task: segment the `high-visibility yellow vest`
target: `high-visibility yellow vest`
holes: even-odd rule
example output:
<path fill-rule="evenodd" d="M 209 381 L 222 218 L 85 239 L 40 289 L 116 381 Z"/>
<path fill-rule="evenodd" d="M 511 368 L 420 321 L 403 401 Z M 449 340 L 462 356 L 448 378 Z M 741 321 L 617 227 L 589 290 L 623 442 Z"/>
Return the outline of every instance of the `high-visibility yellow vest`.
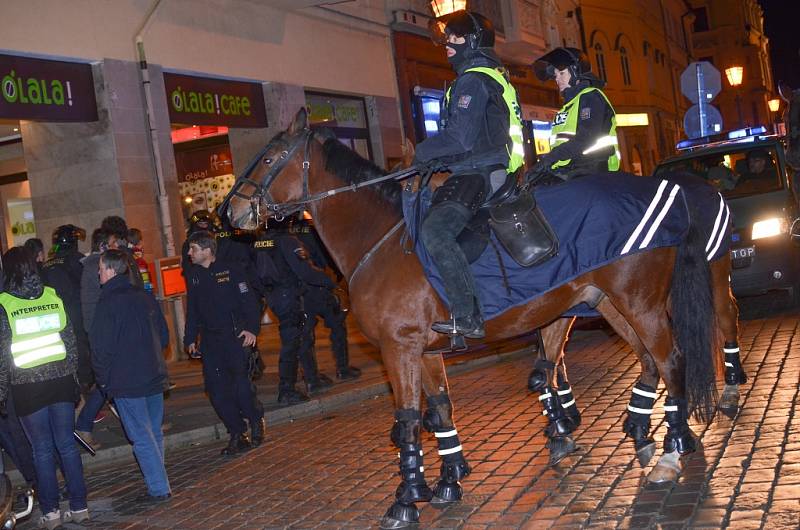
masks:
<path fill-rule="evenodd" d="M 497 82 L 503 89 L 503 98 L 509 110 L 509 135 L 512 141 L 512 146 L 510 150 L 507 148 L 509 156 L 509 162 L 507 168 L 507 173 L 513 173 L 524 164 L 524 155 L 525 157 L 523 138 L 521 112 L 516 92 L 513 86 L 503 75 L 500 71 L 494 68 L 484 67 L 475 67 L 465 70 L 465 72 L 478 72 L 487 75 Z M 448 87 L 445 98 L 445 106 L 449 105 L 450 91 Z"/>
<path fill-rule="evenodd" d="M 613 112 L 613 107 L 603 92 L 594 87 L 589 87 L 581 91 L 561 108 L 555 117 L 550 137 L 550 144 L 551 150 L 573 138 L 577 132 L 579 113 L 579 101 L 581 96 L 591 91 L 596 91 L 606 100 Z M 593 144 L 583 151 L 584 156 L 613 145 L 614 151 L 608 158 L 608 171 L 615 171 L 619 169 L 621 155 L 618 148 L 618 140 L 616 134 L 616 117 L 612 114 L 611 127 L 608 134 L 600 137 Z M 568 165 L 572 159 L 556 161 L 551 167 L 555 169 Z"/>
<path fill-rule="evenodd" d="M 48 363 L 66 359 L 66 349 L 60 333 L 66 326 L 67 320 L 63 302 L 52 288 L 44 287 L 43 293 L 39 298 L 31 300 L 16 297 L 8 293 L 0 293 L 0 304 L 5 309 L 12 334 L 11 351 L 15 366 L 19 368 L 31 368 Z"/>

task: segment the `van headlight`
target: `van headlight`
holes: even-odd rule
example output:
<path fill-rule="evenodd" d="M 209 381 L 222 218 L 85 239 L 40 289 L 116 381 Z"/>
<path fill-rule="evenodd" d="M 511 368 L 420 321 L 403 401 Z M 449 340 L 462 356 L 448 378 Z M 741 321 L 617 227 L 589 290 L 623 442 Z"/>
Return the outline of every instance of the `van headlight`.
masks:
<path fill-rule="evenodd" d="M 777 217 L 756 222 L 753 224 L 751 240 L 755 240 L 770 237 L 786 233 L 788 232 L 788 221 L 784 218 L 778 218 Z"/>

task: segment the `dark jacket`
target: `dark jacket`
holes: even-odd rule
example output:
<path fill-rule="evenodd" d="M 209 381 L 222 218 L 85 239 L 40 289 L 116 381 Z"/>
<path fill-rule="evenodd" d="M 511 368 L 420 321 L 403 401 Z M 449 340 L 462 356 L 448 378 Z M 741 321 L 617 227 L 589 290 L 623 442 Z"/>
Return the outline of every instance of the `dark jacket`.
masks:
<path fill-rule="evenodd" d="M 83 266 L 80 285 L 80 293 L 83 322 L 84 327 L 88 334 L 91 330 L 93 325 L 93 320 L 98 302 L 101 296 L 101 287 L 98 274 L 99 270 L 99 264 L 101 253 L 94 252 L 84 258 L 82 262 Z M 131 285 L 138 289 L 144 290 L 144 282 L 135 260 L 130 250 L 126 248 L 120 248 L 127 256 L 129 270 L 128 274 L 128 278 Z"/>
<path fill-rule="evenodd" d="M 33 368 L 21 369 L 15 366 L 11 357 L 11 346 L 12 334 L 7 315 L 4 309 L 0 305 L 0 402 L 5 400 L 8 392 L 9 384 L 22 384 L 48 381 L 76 373 L 78 362 L 78 355 L 75 336 L 67 314 L 67 326 L 59 333 L 66 349 L 66 356 L 64 360 L 44 364 Z M 20 298 L 33 299 L 41 297 L 44 286 L 40 277 L 36 275 L 31 277 L 19 292 L 9 291 L 9 293 Z"/>
<path fill-rule="evenodd" d="M 468 68 L 480 67 L 497 68 L 501 64 L 492 56 L 480 55 L 469 60 L 459 67 L 459 75 L 450 90 L 449 103 L 442 110 L 443 129 L 436 135 L 428 138 L 416 146 L 415 159 L 418 163 L 438 160 L 446 164 L 453 173 L 499 166 L 504 167 L 508 165 L 511 142 L 509 131 L 509 110 L 502 97 L 503 88 L 494 80 L 487 75 L 479 72 L 466 72 Z"/>
<path fill-rule="evenodd" d="M 167 387 L 167 371 L 162 351 L 170 341 L 166 321 L 154 297 L 146 291 L 133 287 L 127 275 L 118 275 L 103 285 L 90 333 L 92 348 L 92 360 L 98 384 L 110 397 L 144 397 L 163 392 Z"/>

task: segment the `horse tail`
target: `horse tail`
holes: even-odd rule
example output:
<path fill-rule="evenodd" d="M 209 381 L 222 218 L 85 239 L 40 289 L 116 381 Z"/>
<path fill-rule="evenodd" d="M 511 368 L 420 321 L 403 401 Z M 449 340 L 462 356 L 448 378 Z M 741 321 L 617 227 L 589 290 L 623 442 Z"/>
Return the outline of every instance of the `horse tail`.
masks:
<path fill-rule="evenodd" d="M 717 396 L 715 368 L 715 359 L 713 353 L 713 335 L 716 331 L 710 266 L 706 258 L 705 245 L 706 239 L 696 221 L 697 217 L 690 212 L 688 232 L 679 246 L 674 267 L 671 285 L 671 312 L 673 332 L 678 350 L 683 354 L 685 362 L 685 389 L 689 413 L 697 419 L 710 422 L 716 408 Z"/>

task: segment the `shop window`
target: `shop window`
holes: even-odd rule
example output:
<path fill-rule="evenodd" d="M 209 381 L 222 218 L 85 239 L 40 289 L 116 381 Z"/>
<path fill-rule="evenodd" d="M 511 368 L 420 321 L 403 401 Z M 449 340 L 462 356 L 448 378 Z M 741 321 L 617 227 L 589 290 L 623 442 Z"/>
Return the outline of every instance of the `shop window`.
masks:
<path fill-rule="evenodd" d="M 630 66 L 626 48 L 622 47 L 620 49 L 620 56 L 623 79 L 623 84 L 627 86 L 631 85 L 631 79 Z"/>
<path fill-rule="evenodd" d="M 710 27 L 708 22 L 707 7 L 699 7 L 691 10 L 694 15 L 693 32 L 702 32 L 709 31 Z"/>
<path fill-rule="evenodd" d="M 597 62 L 598 75 L 603 81 L 607 81 L 607 76 L 603 49 L 601 44 L 599 42 L 594 45 L 596 64 Z"/>
<path fill-rule="evenodd" d="M 309 110 L 309 119 L 311 127 L 325 127 L 331 130 L 343 144 L 349 147 L 365 159 L 372 160 L 372 155 L 367 117 L 366 106 L 363 98 L 357 97 L 336 95 L 317 92 L 306 92 L 306 104 Z"/>

